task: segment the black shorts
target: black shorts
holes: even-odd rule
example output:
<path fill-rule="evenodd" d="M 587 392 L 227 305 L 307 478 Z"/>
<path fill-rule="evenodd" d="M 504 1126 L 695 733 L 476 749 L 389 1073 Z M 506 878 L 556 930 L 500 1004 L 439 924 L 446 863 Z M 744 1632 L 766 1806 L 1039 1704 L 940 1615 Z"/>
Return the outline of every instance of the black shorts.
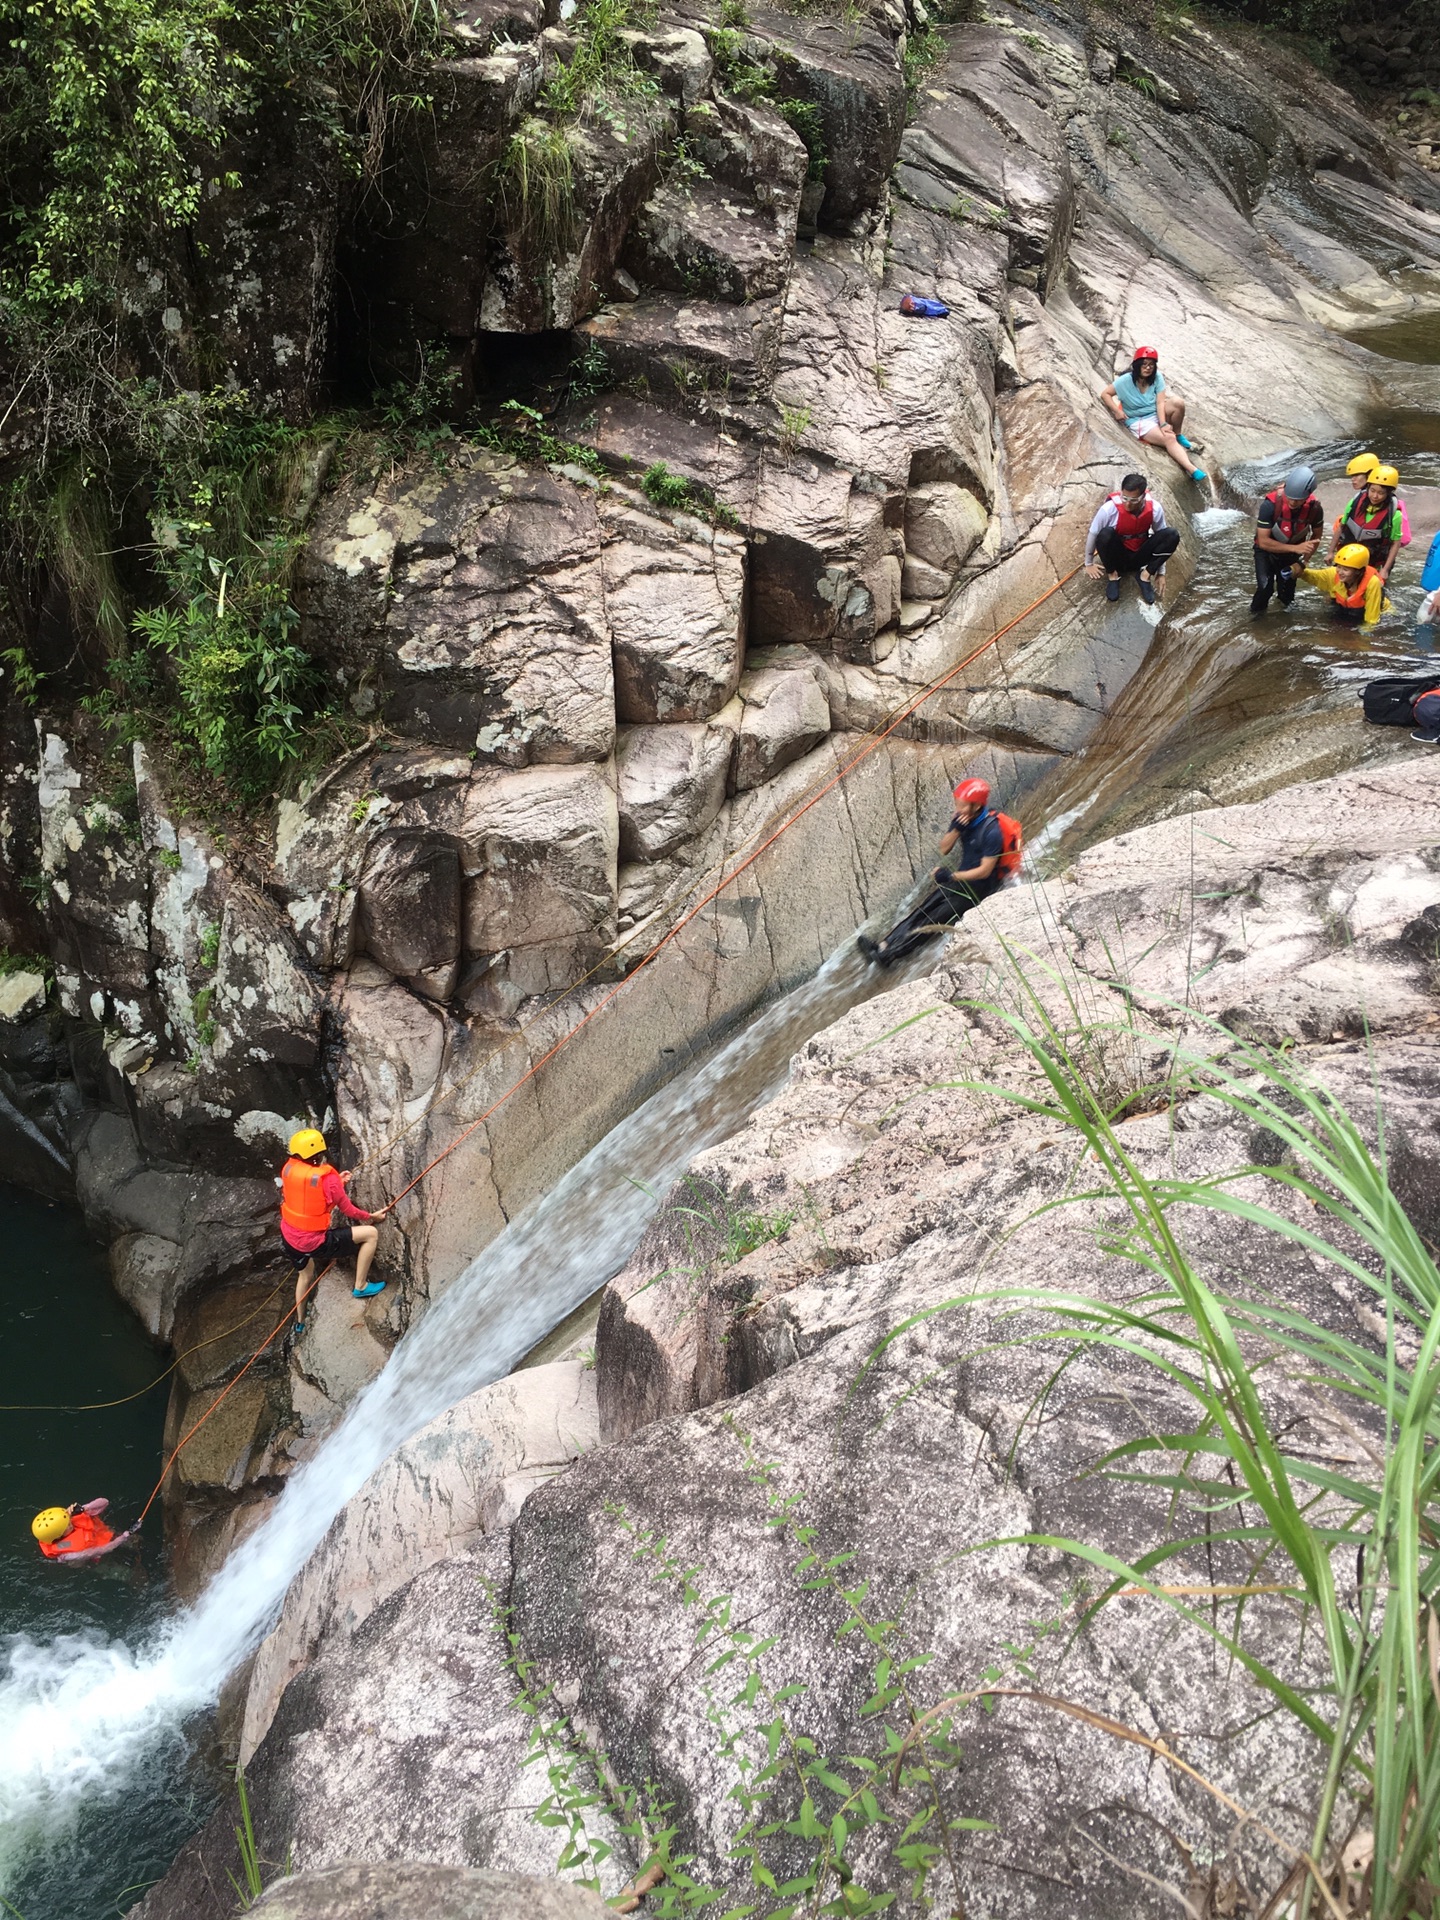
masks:
<path fill-rule="evenodd" d="M 323 1242 L 311 1252 L 303 1252 L 293 1247 L 281 1236 L 281 1242 L 286 1256 L 297 1272 L 310 1260 L 316 1261 L 318 1267 L 323 1267 L 334 1260 L 347 1258 L 354 1250 L 354 1233 L 350 1224 L 345 1223 L 328 1229 Z"/>

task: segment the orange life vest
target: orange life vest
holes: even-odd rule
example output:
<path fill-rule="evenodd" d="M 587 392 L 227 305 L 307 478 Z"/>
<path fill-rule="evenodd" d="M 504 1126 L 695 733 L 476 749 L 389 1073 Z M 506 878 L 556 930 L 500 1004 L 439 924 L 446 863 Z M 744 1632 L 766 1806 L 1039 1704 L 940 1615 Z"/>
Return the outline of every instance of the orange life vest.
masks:
<path fill-rule="evenodd" d="M 325 1234 L 331 1223 L 331 1208 L 321 1191 L 323 1179 L 336 1170 L 327 1163 L 314 1165 L 293 1157 L 286 1162 L 281 1175 L 281 1221 L 294 1231 Z"/>
<path fill-rule="evenodd" d="M 109 1544 L 115 1538 L 113 1530 L 97 1517 L 81 1510 L 72 1517 L 70 1529 L 60 1540 L 53 1542 L 39 1542 L 40 1550 L 45 1557 L 53 1559 L 62 1558 L 81 1551 Z"/>
<path fill-rule="evenodd" d="M 1376 568 L 1367 566 L 1355 588 L 1347 595 L 1337 575 L 1331 590 L 1335 604 L 1343 608 L 1354 610 L 1364 608 L 1370 581 L 1378 577 Z"/>
<path fill-rule="evenodd" d="M 1020 873 L 1023 844 L 1023 830 L 1020 822 L 997 810 L 994 815 L 1002 835 L 1002 852 L 998 862 L 997 871 L 1003 876 L 1009 877 Z"/>

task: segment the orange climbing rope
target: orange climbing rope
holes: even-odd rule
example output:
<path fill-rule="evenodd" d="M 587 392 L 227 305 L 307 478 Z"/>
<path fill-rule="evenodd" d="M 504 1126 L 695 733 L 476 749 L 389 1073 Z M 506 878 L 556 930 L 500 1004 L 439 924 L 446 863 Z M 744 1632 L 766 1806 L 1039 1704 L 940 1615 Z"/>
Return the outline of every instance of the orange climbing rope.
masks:
<path fill-rule="evenodd" d="M 482 1126 L 617 997 L 666 948 L 730 885 L 829 793 L 839 785 L 926 702 L 1055 595 L 1081 570 L 1077 565 L 955 665 L 894 711 L 883 728 L 870 732 L 862 746 L 704 894 L 641 959 L 638 964 L 536 1060 L 387 1203 L 387 1210 L 394 1207 Z M 134 1526 L 138 1529 L 163 1488 L 167 1475 L 183 1448 L 214 1413 L 294 1315 L 293 1305 L 246 1363 L 172 1449 Z M 429 1118 L 440 1099 L 451 1097 L 493 1057 L 491 1053 L 469 1074 L 455 1082 L 427 1106 L 424 1117 Z M 393 1147 L 416 1122 L 411 1122 L 361 1164 L 368 1164 Z M 565 991 L 574 992 L 596 970 L 593 966 Z"/>

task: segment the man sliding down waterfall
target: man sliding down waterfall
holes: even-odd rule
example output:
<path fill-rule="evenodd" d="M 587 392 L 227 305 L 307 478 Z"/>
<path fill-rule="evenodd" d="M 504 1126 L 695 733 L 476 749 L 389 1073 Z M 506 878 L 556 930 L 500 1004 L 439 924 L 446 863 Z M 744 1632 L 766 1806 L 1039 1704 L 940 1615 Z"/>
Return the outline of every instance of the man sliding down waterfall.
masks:
<path fill-rule="evenodd" d="M 939 844 L 941 855 L 949 855 L 958 844 L 960 851 L 955 867 L 937 866 L 932 873 L 937 886 L 921 903 L 901 920 L 877 943 L 862 933 L 856 942 L 868 960 L 887 966 L 915 949 L 934 933 L 953 923 L 1019 871 L 1022 839 L 1020 823 L 988 807 L 990 788 L 984 780 L 972 778 L 963 781 L 952 791 L 957 810 Z"/>
<path fill-rule="evenodd" d="M 1163 506 L 1148 490 L 1144 476 L 1132 472 L 1123 477 L 1119 491 L 1110 495 L 1092 520 L 1086 542 L 1084 569 L 1093 580 L 1106 579 L 1106 599 L 1118 601 L 1121 574 L 1137 573 L 1140 598 L 1149 606 L 1164 594 L 1164 566 L 1179 546 L 1179 534 L 1166 526 Z"/>
<path fill-rule="evenodd" d="M 364 1300 L 383 1292 L 384 1281 L 368 1282 L 367 1276 L 379 1239 L 375 1224 L 385 1216 L 386 1208 L 370 1214 L 355 1207 L 344 1188 L 351 1175 L 339 1173 L 326 1159 L 327 1146 L 323 1135 L 312 1127 L 298 1130 L 289 1141 L 289 1156 L 280 1176 L 281 1195 L 280 1222 L 282 1240 L 291 1263 L 298 1269 L 295 1311 L 296 1331 L 304 1331 L 305 1302 L 317 1279 L 317 1258 L 328 1264 L 356 1253 L 353 1298 Z M 334 1209 L 358 1225 L 331 1226 Z"/>

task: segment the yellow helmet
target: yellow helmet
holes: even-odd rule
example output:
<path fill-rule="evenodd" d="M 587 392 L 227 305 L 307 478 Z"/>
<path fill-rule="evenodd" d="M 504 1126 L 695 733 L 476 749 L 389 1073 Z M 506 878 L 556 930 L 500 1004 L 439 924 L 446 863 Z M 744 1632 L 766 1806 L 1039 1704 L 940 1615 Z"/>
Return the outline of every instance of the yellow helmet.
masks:
<path fill-rule="evenodd" d="M 1366 567 L 1370 561 L 1370 553 L 1366 546 L 1360 543 L 1351 543 L 1339 548 L 1334 557 L 1334 563 L 1339 566 L 1350 567 Z"/>
<path fill-rule="evenodd" d="M 71 1517 L 64 1507 L 51 1507 L 37 1514 L 31 1524 L 31 1531 L 36 1540 L 45 1544 L 51 1544 L 63 1537 L 70 1529 Z"/>
<path fill-rule="evenodd" d="M 326 1151 L 326 1142 L 322 1133 L 314 1128 L 302 1128 L 292 1135 L 288 1144 L 288 1150 L 292 1156 L 307 1159 Z"/>
<path fill-rule="evenodd" d="M 1370 472 L 1369 479 L 1370 483 L 1392 488 L 1398 487 L 1400 480 L 1400 476 L 1398 471 L 1394 466 L 1377 464 Z"/>
<path fill-rule="evenodd" d="M 1348 464 L 1346 470 L 1347 476 L 1369 475 L 1380 463 L 1378 456 L 1371 452 L 1365 452 L 1354 457 Z"/>

